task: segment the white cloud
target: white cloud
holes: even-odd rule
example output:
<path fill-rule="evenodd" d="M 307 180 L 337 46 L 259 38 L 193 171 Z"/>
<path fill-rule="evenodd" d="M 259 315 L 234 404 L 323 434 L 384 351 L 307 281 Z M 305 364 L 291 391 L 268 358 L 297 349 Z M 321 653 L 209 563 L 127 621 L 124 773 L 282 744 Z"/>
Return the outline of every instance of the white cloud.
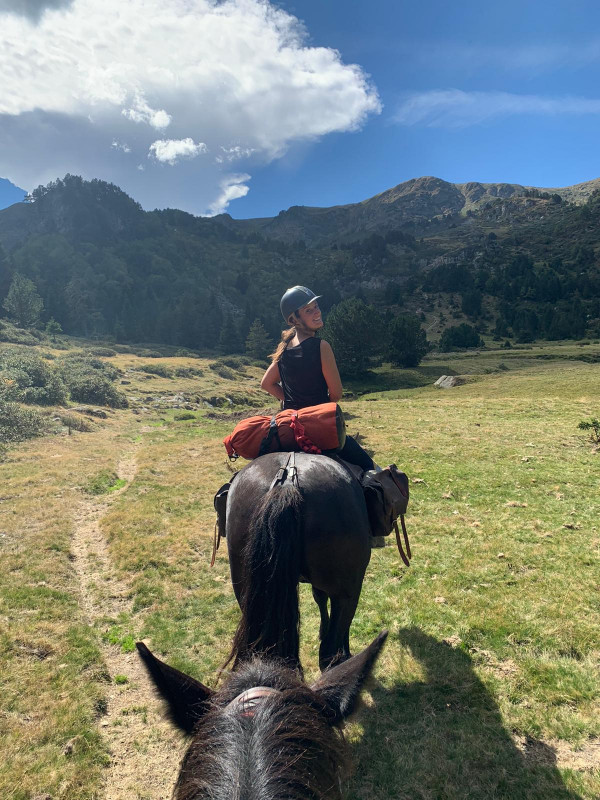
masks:
<path fill-rule="evenodd" d="M 171 122 L 171 117 L 164 109 L 156 110 L 151 108 L 146 101 L 143 95 L 138 94 L 135 98 L 132 108 L 122 110 L 122 115 L 136 123 L 146 123 L 157 129 L 163 129 L 169 126 Z"/>
<path fill-rule="evenodd" d="M 125 153 L 131 153 L 131 148 L 125 143 L 121 142 L 114 138 L 110 146 L 115 149 L 120 150 Z"/>
<path fill-rule="evenodd" d="M 231 201 L 245 196 L 249 192 L 249 187 L 245 185 L 246 181 L 250 180 L 251 176 L 247 174 L 241 174 L 237 175 L 230 175 L 223 179 L 220 184 L 220 193 L 216 200 L 212 203 L 208 211 L 209 215 L 213 216 L 224 212 Z"/>
<path fill-rule="evenodd" d="M 536 95 L 522 95 L 503 92 L 467 92 L 457 89 L 428 91 L 411 95 L 403 101 L 393 117 L 396 123 L 406 126 L 421 125 L 427 127 L 441 127 L 458 128 L 481 123 L 500 117 L 529 114 L 550 116 L 600 114 L 600 99 L 593 99 L 569 96 L 561 97 L 547 97 Z"/>
<path fill-rule="evenodd" d="M 193 158 L 202 153 L 208 152 L 205 143 L 194 143 L 193 139 L 189 137 L 181 140 L 157 140 L 150 145 L 148 157 L 154 157 L 157 161 L 174 165 L 182 158 Z"/>
<path fill-rule="evenodd" d="M 358 128 L 370 114 L 381 111 L 377 93 L 360 67 L 343 63 L 337 50 L 307 46 L 305 31 L 295 17 L 263 0 L 104 0 L 74 0 L 70 6 L 47 9 L 35 27 L 28 18 L 0 12 L 0 174 L 29 189 L 68 172 L 117 182 L 146 207 L 177 206 L 200 214 L 221 207 L 249 190 L 227 171 L 233 161 L 255 168 L 283 155 L 293 142 Z M 219 159 L 191 158 L 173 144 L 153 147 L 160 142 L 202 142 Z M 126 160 L 112 142 L 126 142 L 134 157 Z M 168 127 L 169 140 L 155 137 Z M 173 157 L 158 159 L 159 153 L 174 153 Z M 165 162 L 173 166 L 169 171 L 161 169 Z M 137 169 L 144 158 L 146 169 Z"/>
<path fill-rule="evenodd" d="M 73 0 L 0 0 L 0 13 L 4 12 L 26 17 L 36 22 L 47 9 L 56 8 L 70 5 Z"/>
<path fill-rule="evenodd" d="M 232 162 L 243 158 L 247 158 L 251 156 L 253 152 L 255 152 L 254 148 L 235 146 L 227 148 L 220 146 L 221 154 L 215 156 L 215 161 L 218 163 Z"/>

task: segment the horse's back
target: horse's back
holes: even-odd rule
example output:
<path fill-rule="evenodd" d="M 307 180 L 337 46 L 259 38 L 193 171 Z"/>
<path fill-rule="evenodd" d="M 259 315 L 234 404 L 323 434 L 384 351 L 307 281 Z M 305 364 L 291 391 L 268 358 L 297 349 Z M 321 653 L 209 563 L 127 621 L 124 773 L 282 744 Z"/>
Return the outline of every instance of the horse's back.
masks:
<path fill-rule="evenodd" d="M 301 452 L 294 454 L 294 463 L 297 469 L 297 487 L 302 498 L 301 525 L 303 562 L 301 566 L 302 575 L 316 587 L 331 591 L 342 585 L 350 586 L 349 575 L 354 574 L 360 583 L 370 559 L 370 529 L 363 491 L 358 481 L 344 465 L 329 457 Z M 230 549 L 241 550 L 249 530 L 250 517 L 268 492 L 279 469 L 290 465 L 288 453 L 272 453 L 260 457 L 242 469 L 230 489 L 227 508 L 227 540 Z"/>
<path fill-rule="evenodd" d="M 303 499 L 303 515 L 307 534 L 312 529 L 315 536 L 325 535 L 328 529 L 332 534 L 340 528 L 369 529 L 368 517 L 362 489 L 358 481 L 341 462 L 326 456 L 300 452 L 294 454 L 293 464 L 297 469 L 297 487 Z M 257 507 L 260 501 L 268 492 L 280 468 L 288 466 L 287 481 L 291 480 L 289 470 L 289 452 L 279 452 L 264 455 L 244 467 L 237 476 L 229 492 L 227 508 L 228 532 L 230 519 L 233 526 L 236 509 L 243 505 L 247 514 L 248 508 Z M 252 505 L 247 502 L 247 497 L 252 497 Z"/>

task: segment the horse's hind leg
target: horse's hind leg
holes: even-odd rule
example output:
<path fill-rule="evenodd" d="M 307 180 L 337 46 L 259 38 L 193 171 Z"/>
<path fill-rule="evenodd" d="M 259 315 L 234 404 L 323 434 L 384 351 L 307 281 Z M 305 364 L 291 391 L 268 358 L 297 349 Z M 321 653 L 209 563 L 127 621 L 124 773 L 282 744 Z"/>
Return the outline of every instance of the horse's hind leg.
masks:
<path fill-rule="evenodd" d="M 322 590 L 313 587 L 312 590 L 313 597 L 318 606 L 320 614 L 320 622 L 319 638 L 321 643 L 327 634 L 329 626 L 329 616 L 327 604 L 329 599 L 327 593 Z"/>
<path fill-rule="evenodd" d="M 326 636 L 322 639 L 319 654 L 319 664 L 321 671 L 351 657 L 349 646 L 349 631 L 358 603 L 360 591 L 355 596 L 342 598 L 336 597 L 331 597 L 331 611 L 328 630 Z"/>

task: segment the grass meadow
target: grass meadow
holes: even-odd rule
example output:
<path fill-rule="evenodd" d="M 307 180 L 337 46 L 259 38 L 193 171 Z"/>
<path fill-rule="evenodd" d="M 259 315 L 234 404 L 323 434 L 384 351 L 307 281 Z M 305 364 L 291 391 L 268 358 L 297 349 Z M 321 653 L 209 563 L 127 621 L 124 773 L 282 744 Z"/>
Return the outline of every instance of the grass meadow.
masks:
<path fill-rule="evenodd" d="M 416 371 L 379 370 L 369 381 L 349 385 L 352 395 L 343 402 L 350 434 L 359 434 L 380 465 L 394 461 L 410 476 L 412 493 L 407 520 L 414 561 L 406 570 L 393 545 L 373 551 L 350 641 L 357 652 L 384 627 L 391 633 L 360 712 L 345 730 L 353 748 L 354 770 L 345 788 L 351 800 L 417 799 L 424 800 L 594 800 L 600 797 L 600 451 L 576 425 L 600 412 L 600 346 L 554 345 L 429 356 Z M 140 359 L 126 353 L 107 360 L 126 372 L 131 406 L 94 421 L 88 433 L 68 429 L 11 448 L 0 466 L 0 652 L 3 689 L 0 714 L 0 798 L 30 800 L 38 796 L 70 800 L 113 797 L 107 778 L 111 757 L 103 725 L 110 693 L 128 691 L 128 675 L 111 675 L 106 653 L 131 651 L 136 639 L 144 638 L 169 663 L 212 685 L 226 656 L 238 618 L 223 542 L 213 569 L 209 565 L 214 525 L 213 494 L 232 472 L 221 441 L 248 406 L 211 410 L 207 405 L 179 420 L 177 411 L 153 405 L 149 398 L 183 391 L 205 397 L 236 392 L 258 409 L 269 404 L 257 388 L 260 371 L 253 366 L 223 378 L 203 359 L 161 358 L 170 370 L 189 365 L 203 374 L 169 378 L 130 370 Z M 84 510 L 110 496 L 98 520 L 110 564 L 84 584 L 74 565 L 74 543 Z M 317 675 L 318 614 L 307 586 L 301 586 L 302 659 L 308 679 Z M 468 376 L 463 386 L 441 391 L 431 385 L 442 373 Z M 127 604 L 117 614 L 110 601 L 112 580 L 126 588 Z M 158 800 L 141 778 L 136 797 Z M 88 598 L 107 612 L 89 616 Z M 123 473 L 124 458 L 136 467 Z"/>

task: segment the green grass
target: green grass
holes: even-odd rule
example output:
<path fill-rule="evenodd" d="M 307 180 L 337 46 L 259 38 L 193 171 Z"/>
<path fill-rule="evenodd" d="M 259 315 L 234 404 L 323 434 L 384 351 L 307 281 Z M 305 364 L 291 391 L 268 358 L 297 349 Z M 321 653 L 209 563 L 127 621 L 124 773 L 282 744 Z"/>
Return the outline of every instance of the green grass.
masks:
<path fill-rule="evenodd" d="M 426 800 L 595 800 L 600 794 L 600 759 L 584 756 L 600 738 L 600 568 L 600 453 L 578 423 L 598 417 L 600 364 L 583 362 L 577 355 L 598 348 L 559 343 L 542 347 L 430 356 L 418 370 L 400 371 L 384 366 L 363 383 L 348 387 L 359 399 L 344 400 L 350 434 L 359 432 L 379 463 L 396 462 L 412 479 L 408 526 L 413 552 L 412 567 L 405 569 L 392 545 L 373 552 L 350 640 L 356 652 L 385 627 L 391 632 L 362 711 L 347 728 L 356 767 L 346 789 L 351 800 L 419 799 Z M 0 541 L 6 559 L 0 596 L 0 636 L 7 716 L 0 717 L 8 756 L 0 770 L 0 796 L 29 798 L 68 783 L 73 797 L 99 797 L 102 765 L 106 758 L 95 720 L 107 689 L 101 650 L 104 641 L 130 653 L 137 638 L 146 637 L 170 664 L 213 686 L 240 616 L 230 585 L 225 542 L 211 571 L 209 565 L 214 521 L 212 495 L 231 473 L 221 441 L 235 423 L 235 414 L 202 408 L 183 425 L 172 411 L 151 411 L 141 418 L 124 409 L 93 432 L 21 445 L 1 468 L 0 530 L 10 535 Z M 77 591 L 69 560 L 70 499 L 81 485 L 116 489 L 116 451 L 136 441 L 138 473 L 112 503 L 101 521 L 114 567 L 131 592 L 131 611 L 89 629 L 80 618 Z M 302 658 L 309 681 L 318 673 L 318 615 L 308 587 L 301 586 Z M 224 395 L 227 381 L 206 367 L 202 377 L 165 380 L 165 394 L 181 390 Z M 440 374 L 469 375 L 466 385 L 443 391 L 431 386 Z M 77 734 L 90 746 L 65 762 L 60 746 Z M 142 374 L 132 373 L 131 395 L 146 387 Z M 134 365 L 135 357 L 124 353 L 112 363 Z M 173 374 L 185 359 L 168 359 Z M 247 367 L 257 381 L 261 370 Z M 33 727 L 23 720 L 37 714 Z"/>
<path fill-rule="evenodd" d="M 100 495 L 110 493 L 118 490 L 122 488 L 126 485 L 126 481 L 119 478 L 115 472 L 108 470 L 103 470 L 95 475 L 84 485 L 83 490 L 86 494 L 95 495 Z"/>

